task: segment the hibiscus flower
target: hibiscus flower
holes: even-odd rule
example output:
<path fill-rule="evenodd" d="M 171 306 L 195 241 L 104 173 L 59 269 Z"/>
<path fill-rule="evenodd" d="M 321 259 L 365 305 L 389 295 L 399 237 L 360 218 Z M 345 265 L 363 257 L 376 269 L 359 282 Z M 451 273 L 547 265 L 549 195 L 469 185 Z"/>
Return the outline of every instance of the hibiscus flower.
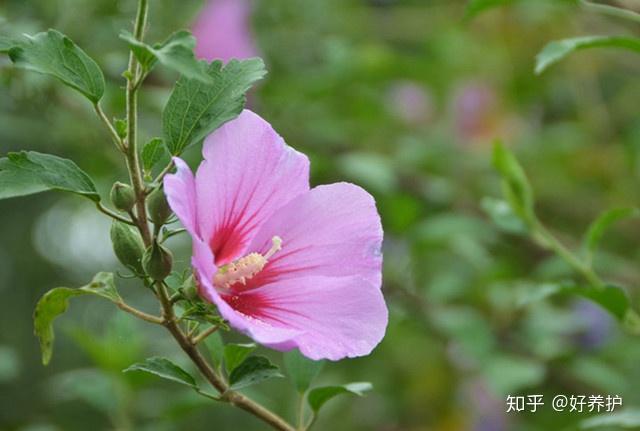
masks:
<path fill-rule="evenodd" d="M 381 247 L 383 233 L 374 198 L 360 187 L 345 182 L 309 188 L 309 159 L 288 146 L 266 121 L 251 111 L 244 110 L 238 118 L 226 124 L 207 137 L 203 146 L 203 160 L 195 176 L 181 158 L 175 158 L 177 173 L 165 177 L 164 186 L 171 207 L 191 235 L 193 243 L 192 262 L 200 296 L 215 305 L 231 326 L 266 346 L 283 351 L 298 347 L 302 354 L 314 360 L 326 358 L 332 360 L 367 355 L 383 339 L 389 314 L 381 291 Z"/>

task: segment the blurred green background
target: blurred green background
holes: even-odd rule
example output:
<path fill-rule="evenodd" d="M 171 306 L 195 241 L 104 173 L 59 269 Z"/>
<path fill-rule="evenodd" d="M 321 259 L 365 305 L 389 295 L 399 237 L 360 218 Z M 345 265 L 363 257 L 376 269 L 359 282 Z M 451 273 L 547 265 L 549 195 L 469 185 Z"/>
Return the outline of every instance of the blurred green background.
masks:
<path fill-rule="evenodd" d="M 619 394 L 630 412 L 640 404 L 640 340 L 624 334 L 617 323 L 595 305 L 573 298 L 542 298 L 546 282 L 573 278 L 569 267 L 525 238 L 498 230 L 481 209 L 484 196 L 500 196 L 499 178 L 490 165 L 491 140 L 500 136 L 519 156 L 534 186 L 540 218 L 566 243 L 574 247 L 591 220 L 608 207 L 637 205 L 640 191 L 640 125 L 638 115 L 640 61 L 624 52 L 594 51 L 577 54 L 539 77 L 533 73 L 535 55 L 549 40 L 586 34 L 633 34 L 628 24 L 588 13 L 571 1 L 522 0 L 463 22 L 466 1 L 434 0 L 256 0 L 251 17 L 253 34 L 270 74 L 251 94 L 250 107 L 272 123 L 289 144 L 311 156 L 313 184 L 348 180 L 364 186 L 376 197 L 385 229 L 384 291 L 391 311 L 387 336 L 370 357 L 327 364 L 318 383 L 370 380 L 376 389 L 365 398 L 332 400 L 316 426 L 321 430 L 471 430 L 476 431 L 577 429 L 591 414 L 555 413 L 548 404 L 554 394 Z M 189 368 L 189 364 L 163 330 L 133 320 L 96 298 L 77 300 L 57 323 L 56 351 L 51 365 L 43 368 L 30 317 L 37 299 L 51 287 L 84 285 L 98 270 L 120 270 L 108 242 L 108 220 L 85 201 L 59 194 L 42 194 L 0 203 L 0 429 L 21 431 L 86 430 L 260 430 L 266 427 L 241 411 L 200 398 L 187 389 L 120 370 L 152 354 L 162 354 Z M 125 178 L 123 163 L 87 102 L 49 78 L 15 69 L 4 56 L 0 60 L 0 153 L 27 148 L 71 158 L 95 178 L 104 197 L 115 180 Z M 0 3 L 0 32 L 7 34 L 33 33 L 54 27 L 65 33 L 99 62 L 109 80 L 104 109 L 111 115 L 124 112 L 121 72 L 126 68 L 126 47 L 116 34 L 130 27 L 136 5 L 134 0 L 5 0 Z M 640 283 L 638 222 L 619 223 L 607 236 L 595 265 L 605 278 L 629 287 L 635 304 Z M 203 4 L 196 0 L 152 0 L 147 41 L 159 41 L 178 28 L 190 28 Z M 161 135 L 160 114 L 176 76 L 159 69 L 146 82 L 141 99 L 143 139 Z M 293 417 L 295 393 L 284 379 L 265 383 L 246 392 L 287 417 Z M 546 406 L 536 413 L 505 413 L 507 394 L 545 394 Z M 153 311 L 153 302 L 137 284 L 120 279 L 120 291 L 135 304 Z M 190 249 L 186 238 L 172 239 L 180 265 L 186 268 Z M 197 147 L 184 156 L 197 163 Z M 266 352 L 280 364 L 280 353 Z M 227 333 L 227 340 L 244 339 Z"/>

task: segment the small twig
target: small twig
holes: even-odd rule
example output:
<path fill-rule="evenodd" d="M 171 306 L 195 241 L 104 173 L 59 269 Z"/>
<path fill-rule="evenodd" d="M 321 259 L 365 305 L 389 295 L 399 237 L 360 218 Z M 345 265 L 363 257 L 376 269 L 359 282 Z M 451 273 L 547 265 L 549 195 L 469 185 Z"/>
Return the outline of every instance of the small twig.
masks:
<path fill-rule="evenodd" d="M 174 164 L 173 160 L 171 160 L 168 165 L 163 168 L 163 169 L 153 181 L 154 184 L 158 184 L 161 182 L 165 175 L 169 173 L 174 166 Z"/>
<path fill-rule="evenodd" d="M 96 206 L 99 211 L 118 221 L 134 226 L 136 225 L 133 221 L 126 218 L 120 215 L 106 207 L 100 202 L 96 202 Z"/>
<path fill-rule="evenodd" d="M 156 324 L 162 324 L 165 322 L 162 318 L 149 314 L 130 306 L 121 300 L 115 303 L 120 309 L 137 317 L 148 322 Z"/>
<path fill-rule="evenodd" d="M 161 242 L 163 242 L 172 237 L 181 233 L 186 232 L 186 229 L 184 228 L 179 228 L 177 229 L 168 231 L 164 234 L 162 239 Z"/>
<path fill-rule="evenodd" d="M 191 341 L 193 345 L 197 345 L 219 329 L 219 325 L 214 325 L 203 331 L 196 336 L 195 337 L 191 337 Z"/>

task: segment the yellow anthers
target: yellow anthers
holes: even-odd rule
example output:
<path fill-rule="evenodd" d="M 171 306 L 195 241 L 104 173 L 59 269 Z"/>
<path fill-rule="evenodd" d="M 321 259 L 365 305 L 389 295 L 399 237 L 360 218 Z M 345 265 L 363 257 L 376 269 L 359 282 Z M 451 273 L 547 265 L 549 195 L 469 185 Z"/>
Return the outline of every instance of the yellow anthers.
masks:
<path fill-rule="evenodd" d="M 264 256 L 254 252 L 235 261 L 225 265 L 220 268 L 214 277 L 214 284 L 216 287 L 227 288 L 238 282 L 244 284 L 262 270 L 268 261 L 275 253 L 281 249 L 282 241 L 280 237 L 275 236 L 271 239 L 273 244 L 271 248 Z"/>

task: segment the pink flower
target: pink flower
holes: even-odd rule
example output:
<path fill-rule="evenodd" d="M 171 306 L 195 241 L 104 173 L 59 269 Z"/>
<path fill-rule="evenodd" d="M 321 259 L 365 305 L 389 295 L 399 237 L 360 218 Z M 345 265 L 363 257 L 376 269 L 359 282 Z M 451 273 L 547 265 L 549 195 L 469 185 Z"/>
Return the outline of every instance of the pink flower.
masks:
<path fill-rule="evenodd" d="M 164 183 L 170 205 L 192 237 L 193 243 L 192 263 L 198 280 L 200 295 L 217 306 L 221 314 L 231 325 L 260 343 L 278 350 L 289 350 L 296 347 L 309 358 L 335 360 L 369 354 L 384 336 L 388 313 L 381 290 L 381 246 L 383 234 L 374 199 L 360 187 L 345 182 L 309 188 L 309 162 L 306 156 L 290 148 L 268 123 L 253 112 L 245 110 L 238 118 L 224 125 L 205 140 L 203 151 L 204 159 L 194 176 L 182 159 L 176 158 L 177 174 L 166 176 Z"/>
<path fill-rule="evenodd" d="M 195 51 L 197 57 L 210 61 L 219 59 L 226 63 L 232 58 L 243 59 L 254 57 L 258 55 L 258 51 L 255 45 L 250 24 L 251 5 L 249 0 L 210 0 L 198 17 L 192 29 L 197 41 Z"/>

